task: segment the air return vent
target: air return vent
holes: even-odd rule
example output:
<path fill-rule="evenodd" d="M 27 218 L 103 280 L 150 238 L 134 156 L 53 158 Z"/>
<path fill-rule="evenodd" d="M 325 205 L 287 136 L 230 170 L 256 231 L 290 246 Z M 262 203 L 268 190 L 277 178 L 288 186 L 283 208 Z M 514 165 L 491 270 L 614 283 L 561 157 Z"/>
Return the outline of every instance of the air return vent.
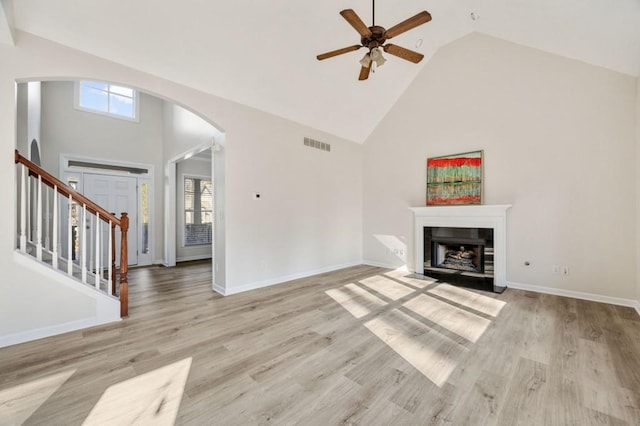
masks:
<path fill-rule="evenodd" d="M 331 145 L 327 143 L 322 142 L 309 138 L 305 137 L 304 140 L 304 145 L 313 148 L 329 152 L 331 149 Z"/>

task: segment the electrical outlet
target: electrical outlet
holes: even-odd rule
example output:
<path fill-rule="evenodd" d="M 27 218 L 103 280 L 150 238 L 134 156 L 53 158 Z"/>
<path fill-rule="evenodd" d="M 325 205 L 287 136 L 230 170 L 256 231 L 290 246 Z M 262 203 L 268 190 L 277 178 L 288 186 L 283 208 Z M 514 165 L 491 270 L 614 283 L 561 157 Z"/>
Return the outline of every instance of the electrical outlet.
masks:
<path fill-rule="evenodd" d="M 560 266 L 558 265 L 553 265 L 552 268 L 552 273 L 558 275 L 560 274 Z"/>
<path fill-rule="evenodd" d="M 569 274 L 570 276 L 570 268 L 567 266 L 562 266 L 562 275 L 568 276 Z"/>

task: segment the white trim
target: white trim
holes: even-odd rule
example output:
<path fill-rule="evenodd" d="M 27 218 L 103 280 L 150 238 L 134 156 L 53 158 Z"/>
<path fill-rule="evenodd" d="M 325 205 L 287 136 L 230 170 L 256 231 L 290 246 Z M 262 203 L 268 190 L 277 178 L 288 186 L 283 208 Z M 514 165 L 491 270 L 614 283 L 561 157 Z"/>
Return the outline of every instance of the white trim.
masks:
<path fill-rule="evenodd" d="M 361 263 L 365 265 L 379 267 L 388 269 L 392 269 L 394 270 L 399 268 L 406 267 L 408 271 L 413 272 L 415 272 L 408 269 L 408 265 L 405 264 L 401 265 L 386 264 L 386 263 L 379 262 L 368 260 L 363 260 Z"/>
<path fill-rule="evenodd" d="M 120 318 L 113 320 L 100 319 L 98 316 L 90 318 L 64 323 L 51 326 L 34 329 L 3 336 L 0 336 L 0 348 L 27 342 L 56 335 L 80 330 L 121 320 Z"/>
<path fill-rule="evenodd" d="M 634 307 L 638 314 L 639 316 L 640 314 L 640 301 L 636 301 Z"/>
<path fill-rule="evenodd" d="M 212 259 L 212 256 L 208 254 L 205 254 L 201 255 L 183 256 L 176 259 L 176 262 L 182 262 L 198 260 L 211 259 Z"/>
<path fill-rule="evenodd" d="M 640 303 L 632 299 L 621 298 L 570 290 L 548 287 L 512 282 L 508 282 L 508 288 L 509 288 L 553 295 L 567 297 L 584 300 L 603 303 L 636 308 L 640 315 Z"/>
<path fill-rule="evenodd" d="M 63 172 L 78 173 L 88 172 L 94 174 L 119 175 L 123 175 L 132 177 L 145 177 L 153 180 L 155 173 L 155 168 L 154 164 L 124 161 L 71 154 L 65 153 L 60 154 L 59 164 L 61 176 Z M 100 164 L 110 166 L 117 166 L 143 169 L 147 169 L 149 173 L 143 174 L 133 174 L 123 171 L 104 169 L 96 169 L 88 167 L 83 167 L 69 166 L 69 161 L 76 161 Z"/>
<path fill-rule="evenodd" d="M 213 286 L 213 290 L 221 295 L 226 296 L 225 287 L 216 283 L 214 283 Z"/>
<path fill-rule="evenodd" d="M 229 288 L 228 284 L 225 288 L 215 283 L 213 286 L 214 291 L 226 296 L 248 291 L 285 283 L 294 280 L 304 278 L 323 273 L 330 272 L 350 267 L 361 265 L 362 264 L 359 260 L 358 262 L 351 262 L 343 264 L 331 266 L 314 270 L 279 277 L 247 284 L 233 288 Z"/>

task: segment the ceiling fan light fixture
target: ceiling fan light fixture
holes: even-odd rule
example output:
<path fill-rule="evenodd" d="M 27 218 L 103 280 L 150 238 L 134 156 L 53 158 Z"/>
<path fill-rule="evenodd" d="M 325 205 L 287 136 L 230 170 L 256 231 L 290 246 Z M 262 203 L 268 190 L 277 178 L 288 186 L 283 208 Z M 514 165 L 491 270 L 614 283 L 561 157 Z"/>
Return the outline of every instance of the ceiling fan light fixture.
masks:
<path fill-rule="evenodd" d="M 366 53 L 360 61 L 359 61 L 362 66 L 364 67 L 368 67 L 370 66 L 372 61 L 371 57 L 369 53 Z"/>
<path fill-rule="evenodd" d="M 376 65 L 378 67 L 383 66 L 386 61 L 387 60 L 383 57 L 382 53 L 378 47 L 372 49 L 370 54 L 371 58 L 371 59 Z"/>

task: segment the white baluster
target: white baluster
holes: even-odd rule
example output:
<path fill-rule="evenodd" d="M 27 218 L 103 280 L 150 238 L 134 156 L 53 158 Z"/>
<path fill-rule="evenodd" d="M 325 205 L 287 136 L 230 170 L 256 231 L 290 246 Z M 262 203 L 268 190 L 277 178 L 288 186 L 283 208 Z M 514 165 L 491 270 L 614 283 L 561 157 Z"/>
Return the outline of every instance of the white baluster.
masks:
<path fill-rule="evenodd" d="M 25 165 L 22 165 L 21 172 L 21 190 L 20 213 L 20 250 L 22 253 L 26 253 L 27 241 L 27 236 L 26 232 L 27 226 L 26 220 L 27 214 L 27 170 Z"/>
<path fill-rule="evenodd" d="M 58 202 L 59 196 L 56 185 L 54 185 L 53 190 L 53 219 L 52 242 L 52 265 L 54 269 L 58 269 Z"/>
<path fill-rule="evenodd" d="M 113 296 L 112 278 L 113 280 L 112 260 L 113 262 L 112 255 L 112 230 L 113 230 L 111 221 L 109 221 L 108 226 L 108 253 L 107 257 L 108 261 L 107 266 L 108 270 L 108 274 L 107 293 Z"/>
<path fill-rule="evenodd" d="M 87 229 L 86 231 L 87 211 L 86 204 L 83 204 L 82 218 L 81 222 L 78 227 L 81 231 L 82 236 L 81 238 L 80 257 L 82 268 L 82 282 L 87 283 L 87 237 Z"/>
<path fill-rule="evenodd" d="M 72 233 L 73 235 L 73 219 L 72 215 L 73 203 L 73 199 L 71 194 L 68 199 L 68 205 L 67 228 L 68 232 L 67 233 L 67 272 L 69 276 L 73 275 L 73 262 L 72 258 L 73 242 Z"/>
<path fill-rule="evenodd" d="M 95 244 L 95 270 L 96 278 L 95 283 L 96 289 L 100 290 L 101 269 L 100 260 L 100 239 L 101 223 L 100 216 L 98 212 L 96 212 L 96 221 Z"/>
<path fill-rule="evenodd" d="M 38 175 L 38 186 L 37 190 L 36 213 L 36 256 L 39 261 L 42 261 L 42 198 L 42 177 Z"/>
<path fill-rule="evenodd" d="M 48 187 L 49 186 L 45 187 L 45 192 L 46 196 L 45 201 L 46 210 L 45 219 L 44 244 L 44 248 L 48 250 L 52 249 L 50 242 L 50 192 Z"/>
<path fill-rule="evenodd" d="M 31 188 L 31 178 L 29 177 L 29 173 L 27 173 L 27 180 L 26 178 L 27 186 L 27 195 L 26 199 L 27 205 L 27 219 L 26 223 L 27 227 L 27 241 L 32 243 L 32 230 L 31 226 L 32 218 L 32 208 L 31 204 L 32 198 L 31 200 L 32 195 Z"/>

